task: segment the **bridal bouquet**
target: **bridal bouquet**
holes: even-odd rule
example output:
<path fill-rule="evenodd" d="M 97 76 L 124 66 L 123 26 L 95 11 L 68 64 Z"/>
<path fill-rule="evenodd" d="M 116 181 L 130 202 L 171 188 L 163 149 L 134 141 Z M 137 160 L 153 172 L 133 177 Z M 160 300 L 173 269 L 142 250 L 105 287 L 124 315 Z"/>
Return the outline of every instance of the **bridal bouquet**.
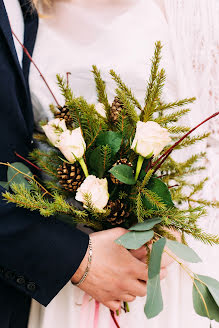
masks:
<path fill-rule="evenodd" d="M 195 263 L 201 261 L 200 257 L 187 245 L 185 235 L 191 235 L 204 243 L 212 245 L 219 243 L 219 237 L 207 233 L 198 226 L 199 218 L 206 214 L 206 206 L 218 207 L 219 203 L 197 198 L 197 194 L 203 187 L 207 179 L 194 183 L 190 177 L 204 168 L 197 163 L 205 157 L 204 153 L 195 154 L 179 163 L 171 156 L 172 152 L 192 145 L 207 137 L 206 133 L 190 137 L 191 133 L 204 123 L 218 114 L 212 116 L 191 130 L 187 127 L 177 124 L 178 120 L 190 111 L 184 107 L 193 102 L 194 98 L 181 100 L 171 103 L 165 103 L 162 98 L 162 91 L 165 80 L 165 71 L 159 68 L 162 45 L 157 41 L 152 63 L 151 74 L 146 90 L 144 107 L 140 104 L 131 91 L 112 69 L 110 73 L 117 86 L 113 103 L 109 104 L 105 84 L 97 67 L 93 65 L 93 72 L 96 84 L 98 105 L 90 104 L 82 97 L 74 97 L 67 80 L 57 75 L 58 84 L 65 99 L 65 106 L 50 106 L 55 118 L 50 121 L 41 123 L 43 132 L 34 137 L 46 146 L 34 150 L 27 161 L 37 169 L 43 172 L 41 179 L 32 174 L 29 168 L 21 163 L 8 164 L 8 182 L 3 184 L 8 190 L 3 194 L 6 200 L 33 211 L 39 211 L 42 216 L 65 215 L 70 223 L 81 223 L 98 231 L 120 226 L 130 231 L 121 237 L 116 242 L 128 249 L 137 249 L 144 245 L 148 252 L 148 268 L 147 299 L 144 312 L 149 319 L 156 316 L 163 310 L 163 304 L 160 283 L 160 270 L 162 253 L 166 252 L 183 268 L 193 281 L 193 298 L 194 308 L 197 314 L 219 322 L 219 282 L 212 278 L 194 273 L 185 265 L 183 261 Z M 176 231 L 181 233 L 182 243 L 176 241 Z"/>

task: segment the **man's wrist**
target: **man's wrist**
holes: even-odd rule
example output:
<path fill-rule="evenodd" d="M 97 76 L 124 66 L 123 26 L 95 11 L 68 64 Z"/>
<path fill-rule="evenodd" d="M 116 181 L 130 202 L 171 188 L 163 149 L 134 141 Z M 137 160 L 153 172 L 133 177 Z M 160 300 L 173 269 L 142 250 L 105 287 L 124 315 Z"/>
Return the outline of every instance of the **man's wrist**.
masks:
<path fill-rule="evenodd" d="M 86 278 L 88 274 L 90 268 L 92 257 L 92 251 L 93 253 L 91 240 L 90 238 L 88 246 L 87 251 L 78 269 L 73 276 L 71 280 L 71 281 L 74 285 L 79 286 Z"/>

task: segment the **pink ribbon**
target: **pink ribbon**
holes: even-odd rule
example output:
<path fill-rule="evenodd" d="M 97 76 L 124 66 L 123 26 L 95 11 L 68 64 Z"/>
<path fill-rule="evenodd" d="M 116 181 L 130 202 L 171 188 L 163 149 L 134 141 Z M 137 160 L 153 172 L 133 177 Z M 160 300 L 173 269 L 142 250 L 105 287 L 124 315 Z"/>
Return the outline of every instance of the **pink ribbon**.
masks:
<path fill-rule="evenodd" d="M 98 328 L 99 323 L 100 311 L 100 303 L 96 301 L 95 300 L 95 305 L 93 300 L 91 303 L 91 297 L 87 294 L 85 292 L 83 299 L 82 305 L 81 307 L 80 324 L 80 328 L 90 328 L 93 326 L 93 328 Z M 112 313 L 111 311 L 110 320 L 110 327 L 108 328 L 116 328 L 120 327 L 118 325 L 115 321 L 115 315 L 113 320 L 113 316 Z M 116 316 L 116 321 L 117 321 L 118 316 L 117 318 Z M 92 324 L 93 321 L 93 325 Z"/>
<path fill-rule="evenodd" d="M 94 322 L 94 328 L 98 328 L 99 318 L 100 303 L 95 300 L 95 307 Z"/>

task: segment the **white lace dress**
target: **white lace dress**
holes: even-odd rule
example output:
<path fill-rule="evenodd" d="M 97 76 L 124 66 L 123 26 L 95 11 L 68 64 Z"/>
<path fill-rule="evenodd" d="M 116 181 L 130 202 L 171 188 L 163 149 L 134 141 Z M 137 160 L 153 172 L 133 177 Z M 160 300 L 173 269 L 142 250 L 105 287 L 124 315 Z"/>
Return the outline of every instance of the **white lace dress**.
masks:
<path fill-rule="evenodd" d="M 206 60 L 196 62 L 194 54 L 203 43 L 198 42 L 196 50 L 187 39 L 186 46 L 177 40 L 178 35 L 184 35 L 185 23 L 179 9 L 183 2 L 167 0 L 119 0 L 115 1 L 103 0 L 92 0 L 92 6 L 87 5 L 87 1 L 78 0 L 71 3 L 62 2 L 56 5 L 55 12 L 52 16 L 41 21 L 34 57 L 60 102 L 63 101 L 55 82 L 56 73 L 64 74 L 71 72 L 70 83 L 75 95 L 81 95 L 91 102 L 96 102 L 95 87 L 91 72 L 91 67 L 94 63 L 101 69 L 103 77 L 107 84 L 107 89 L 111 102 L 113 99 L 115 86 L 108 73 L 111 68 L 115 69 L 133 90 L 143 104 L 145 90 L 150 68 L 150 59 L 153 53 L 155 41 L 161 40 L 164 45 L 163 58 L 163 65 L 167 72 L 167 84 L 165 90 L 165 97 L 167 101 L 186 96 L 193 95 L 201 96 L 201 107 L 194 105 L 191 123 L 192 125 L 205 115 L 210 114 L 213 109 L 210 104 L 217 100 L 213 80 L 202 89 L 194 88 L 200 79 L 207 81 L 210 75 L 216 78 L 215 70 L 211 65 L 205 73 Z M 139 298 L 130 305 L 130 313 L 121 315 L 118 320 L 121 328 L 147 327 L 154 328 L 162 327 L 173 328 L 193 327 L 195 323 L 200 328 L 209 328 L 209 321 L 194 314 L 192 303 L 192 284 L 188 277 L 174 264 L 169 267 L 169 275 L 162 283 L 162 287 L 164 302 L 164 310 L 157 319 L 147 320 L 143 311 L 145 299 Z M 29 328 L 110 328 L 114 326 L 108 309 L 101 305 L 99 313 L 99 324 L 94 327 L 95 301 L 89 301 L 86 307 L 82 305 L 84 298 L 84 292 L 68 283 L 46 308 L 33 301 L 30 315 Z M 53 100 L 36 72 L 32 66 L 30 79 L 30 83 L 35 111 L 36 121 L 45 117 L 51 117 L 47 107 Z M 209 183 L 206 189 L 206 193 L 210 199 L 217 198 L 219 182 L 219 174 L 217 170 L 217 163 L 219 159 L 216 149 L 218 142 L 216 125 L 209 125 L 209 129 L 216 130 L 213 139 L 209 139 L 210 148 L 204 144 L 200 147 L 206 148 L 209 156 L 208 164 Z M 194 272 L 206 274 L 219 278 L 219 269 L 217 265 L 218 249 L 201 246 L 193 241 L 193 245 L 204 259 L 204 263 L 193 267 Z M 212 210 L 209 217 L 203 220 L 203 225 L 210 231 L 219 232 L 217 210 Z M 188 5 L 198 1 L 192 0 L 186 0 Z M 219 327 L 217 323 L 212 327 Z M 198 24 L 202 25 L 197 17 Z M 191 33 L 187 31 L 189 38 Z"/>

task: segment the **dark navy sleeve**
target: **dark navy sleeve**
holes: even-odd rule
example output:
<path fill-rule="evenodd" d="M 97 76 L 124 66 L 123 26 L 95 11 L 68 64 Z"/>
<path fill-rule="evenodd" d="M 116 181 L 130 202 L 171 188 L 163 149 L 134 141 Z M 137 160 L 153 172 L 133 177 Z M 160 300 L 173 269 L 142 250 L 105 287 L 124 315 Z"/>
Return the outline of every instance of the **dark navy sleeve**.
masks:
<path fill-rule="evenodd" d="M 8 204 L 1 196 L 0 201 L 0 279 L 29 295 L 40 303 L 45 306 L 50 302 L 71 278 L 78 268 L 85 255 L 87 250 L 89 237 L 84 233 L 54 218 L 45 218 L 41 216 L 36 212 L 31 212 L 24 209 L 18 208 L 13 204 Z M 0 187 L 1 194 L 5 190 Z"/>

